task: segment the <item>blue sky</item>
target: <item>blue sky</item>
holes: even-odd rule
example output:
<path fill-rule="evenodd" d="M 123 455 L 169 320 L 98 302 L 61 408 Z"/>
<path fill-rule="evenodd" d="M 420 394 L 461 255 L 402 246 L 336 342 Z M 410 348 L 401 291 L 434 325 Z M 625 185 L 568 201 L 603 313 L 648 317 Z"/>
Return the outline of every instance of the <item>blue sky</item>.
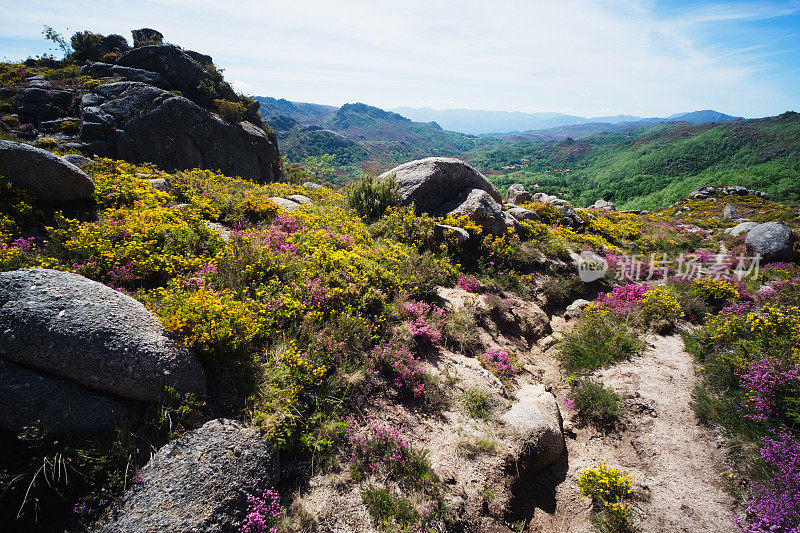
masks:
<path fill-rule="evenodd" d="M 18 59 L 46 52 L 50 45 L 39 34 L 46 23 L 67 36 L 80 29 L 130 36 L 130 29 L 147 26 L 161 30 L 167 40 L 211 55 L 240 92 L 335 105 L 358 101 L 385 108 L 399 106 L 527 111 L 553 111 L 589 116 L 624 114 L 663 116 L 678 112 L 712 108 L 730 114 L 751 117 L 772 115 L 800 107 L 800 0 L 783 1 L 511 0 L 369 0 L 280 0 L 220 0 L 68 1 L 31 0 L 5 3 L 0 21 L 0 59 Z"/>

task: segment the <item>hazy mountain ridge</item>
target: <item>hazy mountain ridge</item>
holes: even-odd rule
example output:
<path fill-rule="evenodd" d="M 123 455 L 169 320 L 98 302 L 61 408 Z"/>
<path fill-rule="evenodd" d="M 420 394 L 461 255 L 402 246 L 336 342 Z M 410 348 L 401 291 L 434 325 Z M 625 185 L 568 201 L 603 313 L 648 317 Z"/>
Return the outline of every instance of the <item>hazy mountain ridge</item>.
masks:
<path fill-rule="evenodd" d="M 677 113 L 668 117 L 652 117 L 648 118 L 629 115 L 620 115 L 604 117 L 583 117 L 559 113 L 533 113 L 458 109 L 436 110 L 429 108 L 420 108 L 398 107 L 391 110 L 415 121 L 435 121 L 445 129 L 483 136 L 505 136 L 511 134 L 526 134 L 568 126 L 600 123 L 609 125 L 604 131 L 611 131 L 628 127 L 636 127 L 658 122 L 680 120 L 694 123 L 736 120 L 741 118 L 710 110 Z M 613 128 L 618 125 L 622 128 Z"/>

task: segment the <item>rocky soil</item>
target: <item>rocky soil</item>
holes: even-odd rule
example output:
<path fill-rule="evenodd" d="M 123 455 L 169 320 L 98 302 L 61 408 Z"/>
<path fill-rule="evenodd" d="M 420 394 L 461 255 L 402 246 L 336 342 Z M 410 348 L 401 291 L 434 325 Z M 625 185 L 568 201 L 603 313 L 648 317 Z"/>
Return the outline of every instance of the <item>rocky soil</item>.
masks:
<path fill-rule="evenodd" d="M 725 472 L 723 441 L 717 432 L 700 424 L 690 406 L 692 390 L 697 380 L 692 356 L 684 351 L 682 338 L 678 334 L 666 337 L 649 336 L 649 348 L 641 355 L 595 374 L 596 379 L 625 397 L 627 415 L 619 431 L 605 433 L 591 427 L 573 427 L 570 411 L 564 409 L 565 425 L 571 438 L 567 438 L 567 456 L 550 471 L 552 482 L 548 488 L 545 480 L 542 488 L 552 494 L 549 508 L 544 505 L 534 511 L 530 531 L 565 532 L 592 531 L 589 500 L 580 498 L 577 481 L 582 471 L 604 462 L 636 476 L 635 492 L 637 499 L 636 507 L 641 531 L 658 532 L 692 531 L 731 532 L 734 500 L 722 489 Z M 544 366 L 554 353 L 552 349 L 545 357 Z"/>

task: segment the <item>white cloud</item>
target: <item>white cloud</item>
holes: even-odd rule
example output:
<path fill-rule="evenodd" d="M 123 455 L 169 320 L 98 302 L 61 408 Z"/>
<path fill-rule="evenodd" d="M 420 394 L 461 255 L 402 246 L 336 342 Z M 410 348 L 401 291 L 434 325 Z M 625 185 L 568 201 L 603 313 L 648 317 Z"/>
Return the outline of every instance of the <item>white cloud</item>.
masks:
<path fill-rule="evenodd" d="M 91 2 L 84 0 L 65 2 L 34 0 L 5 7 L 0 29 L 1 40 L 34 38 L 47 23 L 62 31 L 86 28 L 103 33 L 126 33 L 134 27 L 156 27 L 171 41 L 212 55 L 239 89 L 258 94 L 331 104 L 360 101 L 387 108 L 400 105 L 565 112 L 592 115 L 602 112 L 653 115 L 713 107 L 723 111 L 755 115 L 779 112 L 787 99 L 771 85 L 758 79 L 759 66 L 742 60 L 749 52 L 723 54 L 699 46 L 694 37 L 702 28 L 718 20 L 767 18 L 797 8 L 797 4 L 737 4 L 736 8 L 701 9 L 671 20 L 658 20 L 653 3 L 645 1 L 511 0 L 492 2 L 469 0 L 277 1 L 199 1 Z M 11 53 L 0 43 L 0 57 Z"/>

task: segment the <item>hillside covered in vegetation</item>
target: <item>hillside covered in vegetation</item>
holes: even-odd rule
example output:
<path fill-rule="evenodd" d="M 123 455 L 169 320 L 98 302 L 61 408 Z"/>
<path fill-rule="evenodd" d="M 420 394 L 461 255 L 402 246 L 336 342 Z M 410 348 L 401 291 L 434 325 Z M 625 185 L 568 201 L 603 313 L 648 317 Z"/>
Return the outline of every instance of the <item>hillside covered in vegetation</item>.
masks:
<path fill-rule="evenodd" d="M 502 194 L 486 176 L 464 161 L 443 156 L 385 165 L 347 185 L 314 182 L 331 159 L 321 152 L 308 162 L 281 165 L 276 137 L 259 118 L 257 101 L 232 93 L 208 56 L 163 43 L 155 30 L 135 30 L 133 48 L 121 37 L 79 33 L 67 58 L 2 64 L 3 137 L 0 145 L 0 529 L 10 531 L 179 531 L 256 533 L 347 532 L 700 531 L 792 532 L 800 528 L 800 213 L 787 203 L 797 185 L 797 115 L 719 125 L 673 124 L 583 139 L 472 152 L 477 164 L 490 168 L 520 160 L 524 170 L 505 178 L 523 183 Z M 382 140 L 378 124 L 393 123 L 421 143 L 433 131 L 377 109 L 352 104 L 321 120 L 319 126 L 345 130 L 387 158 L 403 158 L 410 147 Z M 659 199 L 670 207 L 624 213 L 607 204 L 580 207 L 601 197 L 634 206 Z M 714 184 L 740 181 L 770 191 L 712 186 L 689 198 L 675 196 L 702 181 Z M 429 144 L 466 150 L 472 138 L 442 132 Z M 152 150 L 151 138 L 166 139 L 163 150 Z"/>
<path fill-rule="evenodd" d="M 499 186 L 506 187 L 514 183 L 523 183 L 529 188 L 538 184 L 541 191 L 561 196 L 582 205 L 588 205 L 601 198 L 631 209 L 649 209 L 663 207 L 685 196 L 700 185 L 739 185 L 768 192 L 781 202 L 797 202 L 800 198 L 800 186 L 796 179 L 800 166 L 800 114 L 790 112 L 774 117 L 721 124 L 663 124 L 632 130 L 545 143 L 522 142 L 491 150 L 474 152 L 468 156 L 471 163 L 484 171 L 501 172 L 502 176 L 492 176 Z M 518 166 L 510 171 L 502 167 Z"/>

